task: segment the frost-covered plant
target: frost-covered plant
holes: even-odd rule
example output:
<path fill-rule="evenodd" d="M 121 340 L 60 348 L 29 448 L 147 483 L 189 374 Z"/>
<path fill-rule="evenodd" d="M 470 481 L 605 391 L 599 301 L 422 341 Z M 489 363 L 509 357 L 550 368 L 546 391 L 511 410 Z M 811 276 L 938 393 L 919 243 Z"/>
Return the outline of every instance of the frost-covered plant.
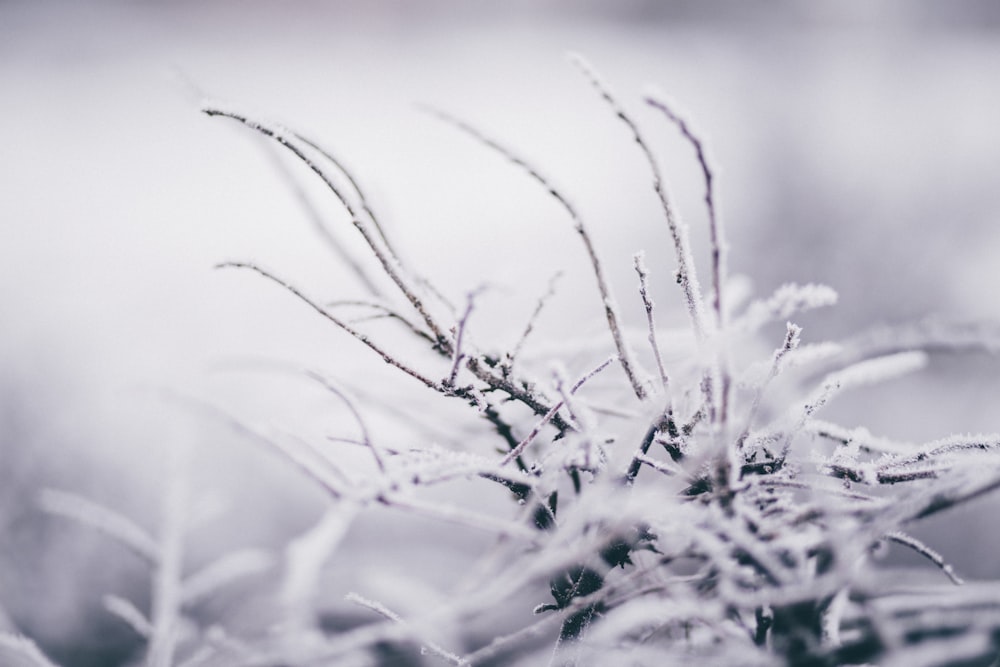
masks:
<path fill-rule="evenodd" d="M 285 549 L 279 595 L 280 621 L 257 635 L 203 643 L 185 664 L 222 665 L 419 664 L 424 658 L 400 648 L 388 661 L 385 647 L 419 647 L 422 656 L 458 665 L 540 664 L 893 665 L 990 664 L 1000 648 L 1000 587 L 997 583 L 965 584 L 937 552 L 905 532 L 915 522 L 996 490 L 997 435 L 957 436 L 927 443 L 899 442 L 821 419 L 822 408 L 845 391 L 917 371 L 932 348 L 993 347 L 993 330 L 933 322 L 832 343 L 808 343 L 790 317 L 837 301 L 834 290 L 820 285 L 786 285 L 769 297 L 741 306 L 726 274 L 726 242 L 716 211 L 712 170 L 701 142 L 661 94 L 650 92 L 644 101 L 688 139 L 704 178 L 711 247 L 709 290 L 702 291 L 686 226 L 676 213 L 650 145 L 636 122 L 589 65 L 575 55 L 572 60 L 627 129 L 652 174 L 652 185 L 672 240 L 673 257 L 652 262 L 640 253 L 633 259 L 646 321 L 631 327 L 624 322 L 582 212 L 533 164 L 461 119 L 432 112 L 512 163 L 544 189 L 566 213 L 588 259 L 607 329 L 606 352 L 591 343 L 589 366 L 574 377 L 557 356 L 539 363 L 521 353 L 550 292 L 541 298 L 519 341 L 500 353 L 479 349 L 469 330 L 480 292 L 472 288 L 457 308 L 401 260 L 357 180 L 333 154 L 296 132 L 215 103 L 205 103 L 204 114 L 235 120 L 277 143 L 315 175 L 340 204 L 399 298 L 385 296 L 360 261 L 349 259 L 372 295 L 328 305 L 254 262 L 229 262 L 220 266 L 252 272 L 276 284 L 414 382 L 414 390 L 431 391 L 466 405 L 488 424 L 490 437 L 459 450 L 417 444 L 388 445 L 371 436 L 361 403 L 347 388 L 318 371 L 307 374 L 345 404 L 372 459 L 371 471 L 347 469 L 330 448 L 276 440 L 239 425 L 244 435 L 273 447 L 328 493 L 331 505 L 319 523 Z M 352 522 L 375 504 L 432 517 L 464 529 L 494 531 L 498 540 L 473 571 L 437 602 L 405 616 L 359 591 L 343 591 L 347 600 L 381 618 L 359 627 L 324 633 L 316 600 L 321 572 Z M 419 489 L 459 478 L 504 486 L 513 500 L 509 514 L 425 499 Z M 670 266 L 690 325 L 687 333 L 667 332 L 656 325 L 650 274 Z M 877 552 L 889 542 L 913 549 L 941 570 L 938 580 L 902 576 L 876 561 Z M 389 317 L 426 348 L 425 358 L 406 359 L 370 335 L 364 322 Z M 484 640 L 463 630 L 503 610 L 523 621 L 519 627 Z M 764 359 L 746 358 L 752 342 L 772 323 L 788 322 Z M 158 625 L 123 601 L 108 606 L 142 633 Z M 49 495 L 50 508 L 67 513 L 59 495 Z M 179 572 L 158 570 L 179 587 Z M 670 333 L 670 355 L 660 350 Z"/>

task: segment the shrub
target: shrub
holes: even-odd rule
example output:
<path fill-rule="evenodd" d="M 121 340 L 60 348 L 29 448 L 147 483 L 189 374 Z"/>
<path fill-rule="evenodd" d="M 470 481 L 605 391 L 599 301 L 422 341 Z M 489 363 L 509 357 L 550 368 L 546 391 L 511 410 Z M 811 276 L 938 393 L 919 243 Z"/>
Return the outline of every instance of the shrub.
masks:
<path fill-rule="evenodd" d="M 641 253 L 633 259 L 645 321 L 638 328 L 624 322 L 581 211 L 531 163 L 465 122 L 441 112 L 431 112 L 505 158 L 544 189 L 563 209 L 590 263 L 611 356 L 595 351 L 588 370 L 574 378 L 556 358 L 544 364 L 521 355 L 552 290 L 543 295 L 517 343 L 500 353 L 480 350 L 468 330 L 482 290 L 472 289 L 457 307 L 401 261 L 356 179 L 334 155 L 302 135 L 218 104 L 205 104 L 204 114 L 237 121 L 280 145 L 314 174 L 341 205 L 399 298 L 382 298 L 362 262 L 350 259 L 372 290 L 370 297 L 327 306 L 260 265 L 236 261 L 220 265 L 257 274 L 280 287 L 413 382 L 414 391 L 433 392 L 466 406 L 489 425 L 490 437 L 458 451 L 436 447 L 393 447 L 372 436 L 359 401 L 340 382 L 317 372 L 307 374 L 342 401 L 357 424 L 373 464 L 369 472 L 344 468 L 330 449 L 276 441 L 234 422 L 244 435 L 274 448 L 329 494 L 331 506 L 317 525 L 291 543 L 278 560 L 258 552 L 234 552 L 204 570 L 184 577 L 179 546 L 182 494 L 170 494 L 159 538 L 111 510 L 53 491 L 44 496 L 47 509 L 97 526 L 143 555 L 154 569 L 151 612 L 120 598 L 109 598 L 106 606 L 148 640 L 148 665 L 415 664 L 434 659 L 458 665 L 540 664 L 899 665 L 992 664 L 1000 648 L 1000 590 L 994 582 L 966 585 L 938 553 L 906 532 L 915 522 L 987 494 L 1000 486 L 1000 476 L 991 471 L 1000 435 L 957 436 L 924 443 L 899 442 L 821 419 L 823 407 L 843 392 L 920 370 L 931 348 L 993 347 L 991 329 L 929 322 L 838 343 L 803 343 L 803 329 L 790 321 L 766 359 L 746 358 L 769 325 L 836 302 L 835 291 L 820 285 L 788 285 L 741 308 L 727 282 L 725 237 L 714 207 L 713 173 L 701 141 L 661 95 L 650 92 L 645 101 L 689 141 L 704 179 L 711 242 L 709 289 L 702 291 L 686 227 L 674 209 L 650 145 L 633 117 L 581 57 L 572 60 L 629 133 L 647 166 L 673 245 L 674 278 L 690 325 L 679 354 L 662 354 L 650 279 L 652 271 Z M 405 616 L 354 591 L 345 598 L 382 619 L 331 633 L 315 600 L 322 570 L 352 522 L 375 505 L 428 516 L 466 530 L 495 532 L 496 544 L 448 598 Z M 271 567 L 280 572 L 269 626 L 241 636 L 218 619 L 191 616 L 189 606 L 231 582 Z M 429 500 L 419 489 L 459 478 L 504 487 L 513 504 L 507 516 L 482 508 Z M 365 321 L 386 318 L 402 326 L 426 351 L 425 358 L 405 359 L 368 333 Z M 941 571 L 935 576 L 918 576 L 878 562 L 887 542 L 915 550 Z M 28 641 L 9 639 L 0 649 L 31 664 L 47 664 Z M 483 638 L 481 624 L 495 618 L 519 627 Z M 373 318 L 351 319 L 358 309 Z"/>

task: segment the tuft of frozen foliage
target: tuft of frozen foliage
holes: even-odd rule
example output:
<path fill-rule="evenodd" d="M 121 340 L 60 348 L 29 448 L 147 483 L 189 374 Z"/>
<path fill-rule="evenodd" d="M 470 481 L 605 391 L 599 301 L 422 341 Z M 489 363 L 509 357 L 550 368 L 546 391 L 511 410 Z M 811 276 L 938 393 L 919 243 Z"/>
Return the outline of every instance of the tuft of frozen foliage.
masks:
<path fill-rule="evenodd" d="M 329 504 L 316 523 L 275 554 L 236 549 L 196 572 L 185 571 L 182 556 L 186 488 L 178 482 L 165 494 L 163 526 L 154 535 L 110 509 L 54 491 L 42 496 L 46 509 L 95 527 L 145 557 L 152 569 L 152 606 L 148 613 L 124 598 L 107 597 L 104 606 L 148 643 L 147 665 L 374 665 L 390 648 L 398 664 L 751 665 L 937 665 L 958 659 L 985 665 L 1000 652 L 1000 583 L 969 586 L 938 551 L 909 534 L 911 525 L 1000 488 L 1000 435 L 959 435 L 924 443 L 899 442 L 817 416 L 838 395 L 919 372 L 936 349 L 997 348 L 996 328 L 925 321 L 907 329 L 877 331 L 845 341 L 821 341 L 792 320 L 802 311 L 836 304 L 836 291 L 823 285 L 784 285 L 771 296 L 753 302 L 726 288 L 728 254 L 706 147 L 661 93 L 650 92 L 645 102 L 691 144 L 702 173 L 709 216 L 711 299 L 703 295 L 689 235 L 670 198 L 652 146 L 632 114 L 586 60 L 570 58 L 640 150 L 674 247 L 665 257 L 633 256 L 638 285 L 626 297 L 645 309 L 645 322 L 626 323 L 581 212 L 534 163 L 471 124 L 440 111 L 431 112 L 504 158 L 562 207 L 593 273 L 593 313 L 607 322 L 602 341 L 542 340 L 530 333 L 555 284 L 539 285 L 537 306 L 508 350 L 483 351 L 471 326 L 481 289 L 472 278 L 458 309 L 398 255 L 355 177 L 340 159 L 301 134 L 218 103 L 205 103 L 204 114 L 237 122 L 287 152 L 326 187 L 372 255 L 350 260 L 372 294 L 331 303 L 252 261 L 219 264 L 264 279 L 316 313 L 362 350 L 411 379 L 413 392 L 432 392 L 466 408 L 485 428 L 453 438 L 462 448 L 427 444 L 417 436 L 401 445 L 378 440 L 364 418 L 378 392 L 350 392 L 328 374 L 303 371 L 344 403 L 360 436 L 346 440 L 365 447 L 371 465 L 347 466 L 331 449 L 286 437 L 273 438 L 212 410 L 247 438 L 276 452 L 327 495 Z M 353 524 L 368 520 L 374 507 L 408 513 L 496 538 L 470 572 L 456 572 L 452 587 L 401 605 L 364 588 L 364 579 L 345 590 L 325 591 L 325 570 Z M 276 570 L 274 621 L 261 632 L 231 633 L 190 609 L 228 586 Z M 427 488 L 457 481 L 498 486 L 512 500 L 505 511 L 470 495 L 464 505 L 429 498 Z M 932 568 L 933 578 L 898 572 L 877 562 L 876 553 L 886 542 L 914 551 Z M 366 618 L 360 626 L 331 631 L 322 624 L 322 598 L 346 601 Z M 394 352 L 378 322 L 398 322 L 426 353 L 414 360 Z M 691 329 L 682 337 L 656 326 L 656 302 L 680 302 Z M 654 294 L 651 273 L 673 271 L 680 294 Z M 787 322 L 782 340 L 760 340 L 767 323 Z M 378 317 L 346 319 L 347 306 Z M 419 587 L 396 586 L 397 598 Z M 493 634 L 466 630 L 487 625 Z"/>

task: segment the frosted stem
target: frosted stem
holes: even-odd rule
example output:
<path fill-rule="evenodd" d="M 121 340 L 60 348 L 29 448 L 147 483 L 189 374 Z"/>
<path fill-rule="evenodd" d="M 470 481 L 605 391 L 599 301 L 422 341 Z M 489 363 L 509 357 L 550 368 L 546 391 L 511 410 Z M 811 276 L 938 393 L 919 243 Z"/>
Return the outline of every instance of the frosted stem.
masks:
<path fill-rule="evenodd" d="M 638 377 L 632 357 L 622 333 L 618 312 L 594 244 L 580 215 L 573 204 L 544 176 L 535 167 L 506 147 L 500 144 L 469 124 L 437 109 L 426 108 L 432 115 L 464 132 L 486 146 L 500 154 L 521 169 L 548 191 L 548 192 L 568 214 L 586 249 L 593 271 L 604 308 L 607 321 L 618 355 L 619 362 L 628 378 L 634 392 L 639 399 L 644 399 L 646 394 L 643 384 Z"/>

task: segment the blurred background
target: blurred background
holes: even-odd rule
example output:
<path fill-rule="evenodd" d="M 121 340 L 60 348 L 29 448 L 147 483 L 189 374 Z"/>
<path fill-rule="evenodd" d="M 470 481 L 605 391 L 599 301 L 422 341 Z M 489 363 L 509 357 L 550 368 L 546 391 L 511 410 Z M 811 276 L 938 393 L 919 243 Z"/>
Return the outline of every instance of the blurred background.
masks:
<path fill-rule="evenodd" d="M 357 297 L 362 285 L 321 243 L 274 157 L 246 128 L 198 113 L 202 95 L 291 126 L 333 149 L 358 175 L 403 257 L 457 302 L 479 284 L 488 284 L 471 329 L 486 346 L 510 345 L 556 269 L 566 272 L 537 339 L 601 331 L 601 312 L 582 253 L 562 212 L 523 173 L 421 110 L 422 103 L 458 114 L 527 157 L 571 197 L 590 225 L 624 310 L 641 326 L 631 256 L 645 248 L 665 326 L 684 321 L 670 287 L 674 258 L 643 163 L 626 130 L 564 57 L 568 50 L 584 54 L 645 128 L 707 266 L 702 188 L 692 149 L 640 99 L 647 83 L 663 89 L 705 140 L 718 177 L 717 196 L 731 248 L 731 267 L 764 296 L 786 281 L 828 283 L 841 294 L 838 307 L 802 318 L 807 341 L 844 337 L 873 325 L 902 323 L 932 314 L 959 321 L 1000 319 L 995 254 L 1000 246 L 1000 5 L 989 0 L 846 0 L 749 2 L 674 0 L 360 1 L 0 2 L 0 625 L 33 634 L 62 664 L 117 664 L 136 641 L 99 607 L 101 593 L 142 597 L 144 569 L 91 532 L 38 512 L 38 490 L 63 487 L 125 510 L 146 526 L 156 526 L 165 452 L 192 446 L 195 488 L 227 508 L 222 529 L 197 542 L 194 561 L 231 546 L 273 546 L 311 524 L 322 509 L 321 495 L 287 466 L 173 396 L 195 397 L 269 429 L 317 438 L 355 428 L 337 403 L 282 368 L 309 366 L 349 380 L 366 405 L 408 397 L 416 388 L 383 371 L 380 361 L 276 288 L 249 275 L 212 269 L 225 260 L 259 261 L 322 301 Z M 999 431 L 1000 364 L 976 353 L 937 357 L 922 377 L 869 390 L 834 406 L 832 418 L 894 437 L 925 441 L 956 432 Z M 970 579 L 999 575 L 1000 527 L 986 500 L 927 525 L 923 534 Z M 400 564 L 386 544 L 426 544 L 428 527 L 383 517 L 358 528 L 349 545 L 381 576 Z M 347 220 L 298 169 L 292 175 L 349 248 L 366 257 Z M 440 548 L 426 557 L 429 582 L 451 564 Z M 448 554 L 475 553 L 478 536 L 449 545 Z M 409 437 L 384 426 L 387 441 Z"/>

